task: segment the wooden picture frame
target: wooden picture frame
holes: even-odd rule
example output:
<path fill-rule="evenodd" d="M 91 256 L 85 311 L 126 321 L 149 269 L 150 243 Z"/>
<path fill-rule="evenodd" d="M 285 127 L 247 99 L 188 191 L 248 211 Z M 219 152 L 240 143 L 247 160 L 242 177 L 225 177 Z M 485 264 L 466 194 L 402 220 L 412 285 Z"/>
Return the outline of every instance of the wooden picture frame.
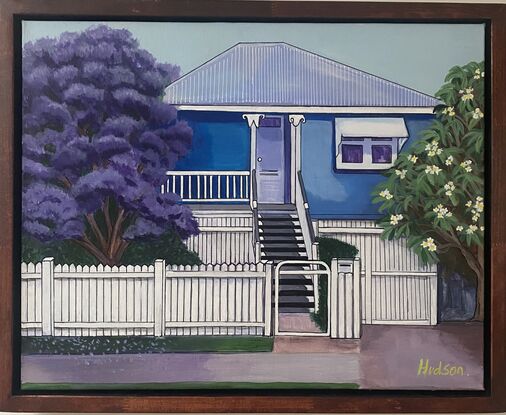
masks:
<path fill-rule="evenodd" d="M 2 192 L 0 207 L 3 219 L 0 223 L 0 256 L 2 263 L 0 274 L 0 383 L 0 410 L 32 412 L 293 412 L 320 413 L 347 412 L 500 412 L 506 410 L 506 282 L 506 214 L 503 207 L 506 202 L 506 164 L 502 161 L 506 156 L 506 127 L 504 117 L 506 110 L 506 4 L 387 3 L 287 1 L 194 0 L 185 2 L 174 1 L 104 0 L 79 1 L 49 0 L 4 0 L 0 8 L 0 100 L 2 107 L 0 118 L 0 180 Z M 304 391 L 286 390 L 266 392 L 262 391 L 182 391 L 159 393 L 89 391 L 38 394 L 19 391 L 19 322 L 15 314 L 20 302 L 16 293 L 20 286 L 16 281 L 19 258 L 18 234 L 20 226 L 20 177 L 14 173 L 19 170 L 20 148 L 13 143 L 20 138 L 19 119 L 15 108 L 21 103 L 19 50 L 14 47 L 20 32 L 20 20 L 24 16 L 58 19 L 62 18 L 115 20 L 174 21 L 351 22 L 404 22 L 408 23 L 451 22 L 485 23 L 487 39 L 486 50 L 490 80 L 487 85 L 489 111 L 487 115 L 489 144 L 487 159 L 488 169 L 486 194 L 490 201 L 487 213 L 486 261 L 488 266 L 486 290 L 489 295 L 485 315 L 485 391 L 479 391 Z"/>

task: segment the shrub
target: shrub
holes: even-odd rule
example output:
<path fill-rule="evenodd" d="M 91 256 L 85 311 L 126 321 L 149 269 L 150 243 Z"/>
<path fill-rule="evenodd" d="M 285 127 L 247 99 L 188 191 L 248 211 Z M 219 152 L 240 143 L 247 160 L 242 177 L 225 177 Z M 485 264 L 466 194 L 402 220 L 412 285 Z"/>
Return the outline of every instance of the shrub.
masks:
<path fill-rule="evenodd" d="M 121 264 L 143 265 L 146 264 L 151 264 L 157 259 L 165 259 L 167 264 L 184 265 L 197 265 L 202 263 L 195 252 L 189 251 L 176 233 L 172 231 L 170 231 L 157 238 L 153 238 L 145 241 L 137 241 L 131 244 L 126 250 L 122 258 Z M 97 265 L 99 261 L 80 246 L 69 240 L 47 243 L 43 243 L 27 235 L 23 235 L 22 240 L 22 261 L 27 262 L 39 262 L 46 257 L 54 257 L 55 263 L 62 264 L 89 265 Z"/>
<path fill-rule="evenodd" d="M 358 253 L 358 249 L 354 246 L 339 240 L 330 238 L 317 238 L 317 242 L 319 242 L 319 256 L 320 260 L 326 263 L 331 268 L 331 260 L 334 258 L 354 258 Z M 319 278 L 318 287 L 317 287 L 320 300 L 318 312 L 312 314 L 312 319 L 322 331 L 327 331 L 328 315 L 328 305 L 326 300 L 328 297 L 328 278 Z"/>

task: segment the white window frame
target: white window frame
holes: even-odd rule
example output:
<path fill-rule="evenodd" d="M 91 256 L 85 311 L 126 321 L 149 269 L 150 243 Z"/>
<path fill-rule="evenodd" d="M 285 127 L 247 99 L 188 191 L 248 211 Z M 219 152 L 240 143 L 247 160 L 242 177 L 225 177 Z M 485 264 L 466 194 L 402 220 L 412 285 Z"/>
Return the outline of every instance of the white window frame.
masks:
<path fill-rule="evenodd" d="M 385 170 L 391 168 L 395 162 L 402 147 L 408 139 L 408 135 L 403 118 L 357 118 L 353 119 L 347 118 L 335 118 L 336 148 L 336 169 L 341 170 Z M 343 162 L 342 157 L 342 144 L 362 146 L 363 152 L 363 159 L 361 163 L 355 163 Z M 389 145 L 392 149 L 392 159 L 390 163 L 373 163 L 372 154 L 372 145 Z M 342 128 L 346 122 L 352 121 L 355 125 L 352 133 L 345 128 Z M 388 128 L 388 122 L 397 124 L 397 126 Z M 374 123 L 378 123 L 378 129 L 374 129 Z M 364 124 L 361 130 L 360 121 Z M 362 130 L 364 135 L 360 135 Z M 350 142 L 345 140 L 350 138 Z"/>

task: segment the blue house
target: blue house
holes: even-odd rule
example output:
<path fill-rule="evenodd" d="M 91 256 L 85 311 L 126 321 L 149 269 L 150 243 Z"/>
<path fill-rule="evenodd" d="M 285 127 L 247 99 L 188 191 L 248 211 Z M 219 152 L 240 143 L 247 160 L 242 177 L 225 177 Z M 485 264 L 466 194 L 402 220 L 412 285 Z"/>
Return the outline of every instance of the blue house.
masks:
<path fill-rule="evenodd" d="M 184 202 L 190 204 L 200 224 L 201 234 L 186 241 L 189 248 L 195 250 L 205 262 L 243 263 L 270 260 L 277 262 L 290 259 L 313 260 L 318 258 L 317 236 L 336 238 L 353 244 L 359 249 L 365 283 L 375 285 L 374 278 L 390 274 L 399 276 L 433 271 L 424 267 L 403 241 L 386 242 L 380 239 L 381 230 L 374 222 L 379 216 L 377 208 L 371 201 L 371 191 L 383 178 L 382 173 L 393 165 L 399 153 L 407 151 L 418 136 L 432 121 L 434 107 L 440 102 L 432 96 L 285 43 L 239 43 L 175 81 L 166 88 L 164 100 L 177 107 L 179 118 L 187 121 L 194 131 L 192 150 L 178 163 L 176 171 L 167 172 L 167 183 L 163 190 L 178 193 Z M 395 321 L 399 316 L 377 314 L 372 309 L 364 311 L 364 322 Z M 413 321 L 426 321 L 424 317 L 411 316 Z"/>

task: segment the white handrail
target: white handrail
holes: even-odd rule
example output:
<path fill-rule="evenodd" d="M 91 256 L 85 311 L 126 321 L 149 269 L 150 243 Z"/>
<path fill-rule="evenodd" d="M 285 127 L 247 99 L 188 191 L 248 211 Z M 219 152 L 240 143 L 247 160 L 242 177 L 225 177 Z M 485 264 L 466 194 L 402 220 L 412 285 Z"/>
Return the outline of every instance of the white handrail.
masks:
<path fill-rule="evenodd" d="M 310 219 L 309 211 L 309 207 L 307 199 L 301 174 L 300 170 L 296 177 L 296 206 L 297 212 L 299 219 L 304 241 L 306 252 L 309 259 L 314 260 L 318 259 L 313 257 L 314 250 L 313 245 L 314 241 L 315 243 L 314 231 L 312 227 L 312 223 Z"/>

